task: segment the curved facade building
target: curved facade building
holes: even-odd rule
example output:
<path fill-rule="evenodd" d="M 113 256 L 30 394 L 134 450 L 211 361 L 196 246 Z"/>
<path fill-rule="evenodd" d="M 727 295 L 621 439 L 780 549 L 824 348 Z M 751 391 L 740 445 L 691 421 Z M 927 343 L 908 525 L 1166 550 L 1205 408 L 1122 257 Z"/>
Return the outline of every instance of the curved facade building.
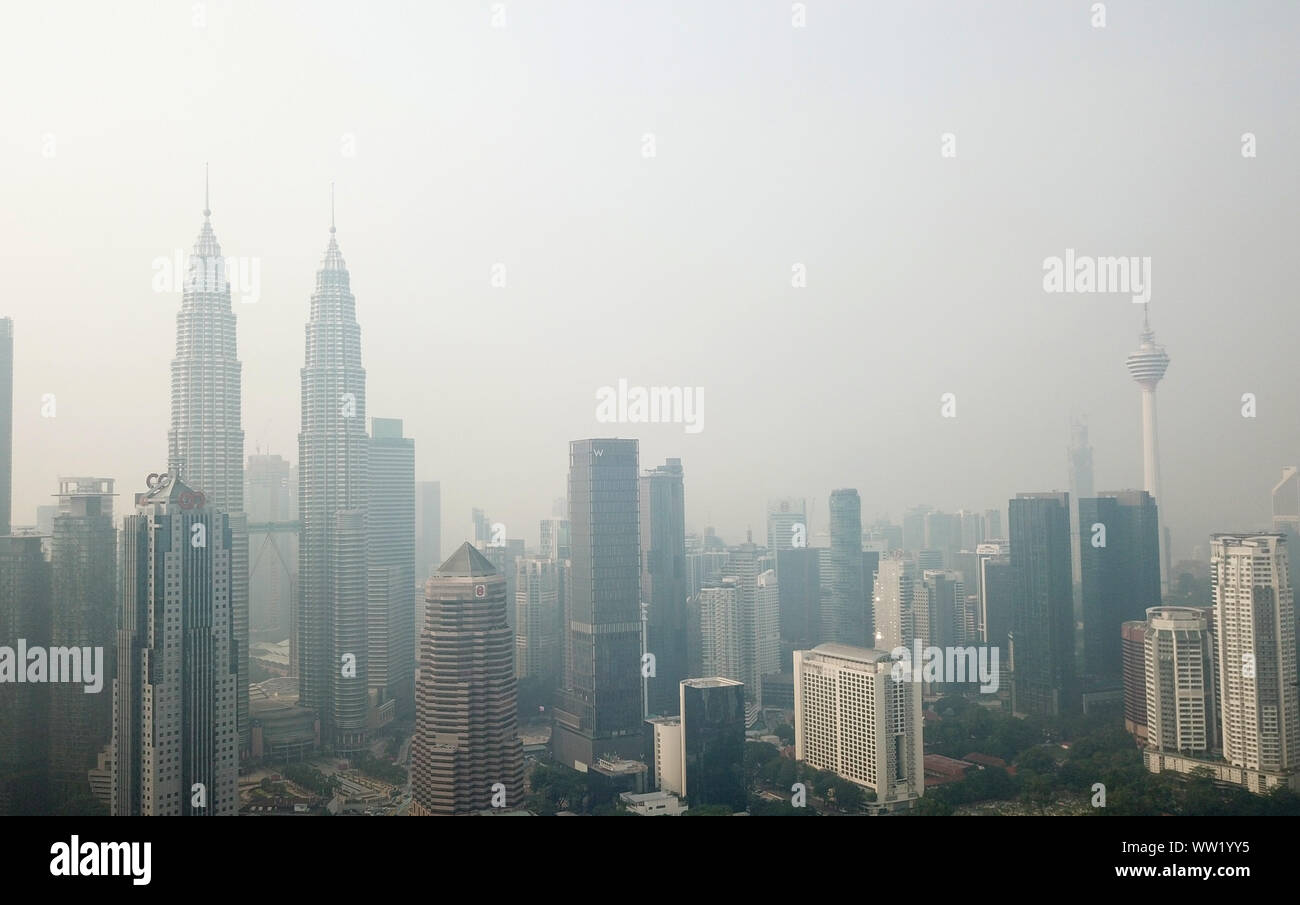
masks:
<path fill-rule="evenodd" d="M 481 553 L 465 542 L 426 582 L 426 622 L 420 638 L 420 668 L 416 691 L 416 729 L 412 744 L 412 816 L 445 816 L 469 814 L 497 807 L 518 808 L 524 797 L 523 746 L 517 734 L 517 692 L 513 657 L 514 635 L 506 620 L 506 579 Z"/>

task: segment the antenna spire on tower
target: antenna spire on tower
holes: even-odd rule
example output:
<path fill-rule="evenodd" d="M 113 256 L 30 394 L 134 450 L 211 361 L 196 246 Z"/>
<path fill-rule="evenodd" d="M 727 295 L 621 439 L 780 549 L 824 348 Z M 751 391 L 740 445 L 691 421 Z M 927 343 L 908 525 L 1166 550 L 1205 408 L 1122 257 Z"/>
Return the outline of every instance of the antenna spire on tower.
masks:
<path fill-rule="evenodd" d="M 334 186 L 334 182 L 331 182 L 331 225 L 330 230 L 331 234 L 335 233 L 335 217 Z"/>
<path fill-rule="evenodd" d="M 205 161 L 205 206 L 202 214 L 206 217 L 210 216 L 209 193 L 209 186 L 208 163 Z"/>

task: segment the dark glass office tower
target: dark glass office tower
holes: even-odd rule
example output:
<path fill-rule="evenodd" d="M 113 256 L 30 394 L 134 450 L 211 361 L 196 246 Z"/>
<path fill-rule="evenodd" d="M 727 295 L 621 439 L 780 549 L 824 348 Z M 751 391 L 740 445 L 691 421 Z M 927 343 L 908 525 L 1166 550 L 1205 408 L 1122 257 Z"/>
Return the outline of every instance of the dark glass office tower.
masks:
<path fill-rule="evenodd" d="M 567 615 L 571 665 L 565 689 L 557 696 L 552 742 L 555 759 L 564 766 L 591 765 L 602 755 L 635 758 L 641 753 L 642 695 L 640 598 L 640 527 L 638 507 L 638 440 L 627 439 L 587 439 L 570 443 L 569 497 L 572 552 L 572 588 Z"/>
<path fill-rule="evenodd" d="M 415 502 L 415 440 L 403 437 L 403 422 L 399 419 L 373 418 L 370 451 L 370 495 L 367 502 L 368 518 L 368 681 L 374 703 L 381 708 L 380 723 L 389 719 L 389 702 L 393 702 L 393 715 L 404 719 L 414 713 L 416 577 Z"/>
<path fill-rule="evenodd" d="M 778 551 L 776 555 L 779 580 L 780 629 L 782 640 L 809 650 L 819 642 L 821 629 L 819 601 L 820 581 L 819 548 L 803 547 Z"/>
<path fill-rule="evenodd" d="M 1079 699 L 1075 670 L 1072 571 L 1070 551 L 1069 494 L 1065 492 L 1021 494 L 1010 501 L 1010 559 L 1015 592 L 1012 615 L 1013 711 L 1017 713 L 1055 716 L 1076 710 Z"/>
<path fill-rule="evenodd" d="M 747 798 L 743 766 L 745 738 L 745 697 L 743 684 L 731 679 L 717 677 L 686 680 L 680 687 L 680 706 L 682 719 L 683 769 L 683 792 L 691 807 L 722 805 L 737 811 L 746 810 Z"/>
<path fill-rule="evenodd" d="M 92 797 L 87 771 L 96 766 L 96 755 L 112 738 L 112 678 L 115 674 L 117 535 L 113 519 L 113 479 L 85 477 L 60 477 L 59 511 L 54 520 L 52 550 L 52 644 L 57 647 L 103 650 L 104 688 L 98 693 L 86 694 L 83 685 L 60 683 L 51 685 L 50 740 L 50 775 L 56 813 L 93 814 L 101 810 Z"/>
<path fill-rule="evenodd" d="M 648 607 L 646 650 L 657 658 L 655 676 L 647 680 L 648 709 L 652 715 L 675 715 L 679 710 L 679 683 L 687 677 L 687 606 L 688 586 L 685 561 L 685 526 L 683 473 L 680 459 L 667 459 L 665 465 L 645 471 L 640 480 L 640 503 L 643 600 Z"/>
<path fill-rule="evenodd" d="M 822 637 L 824 641 L 864 646 L 867 636 L 867 603 L 864 597 L 861 516 L 861 506 L 858 492 L 854 489 L 840 489 L 832 492 L 830 499 L 831 566 L 830 587 L 830 599 L 822 614 Z"/>
<path fill-rule="evenodd" d="M 49 682 L 16 682 L 12 675 L 0 685 L 0 816 L 33 815 L 48 813 L 47 781 Z M 36 647 L 48 647 L 50 636 L 50 568 L 42 553 L 42 537 L 34 536 L 0 536 L 0 643 L 12 649 L 10 656 L 15 669 L 28 669 L 24 650 Z"/>
<path fill-rule="evenodd" d="M 1083 498 L 1078 503 L 1081 578 L 1085 681 L 1090 691 L 1121 687 L 1123 679 L 1121 628 L 1123 622 L 1142 619 L 1148 608 L 1161 606 L 1158 514 L 1155 500 L 1146 491 L 1104 492 L 1095 498 Z"/>

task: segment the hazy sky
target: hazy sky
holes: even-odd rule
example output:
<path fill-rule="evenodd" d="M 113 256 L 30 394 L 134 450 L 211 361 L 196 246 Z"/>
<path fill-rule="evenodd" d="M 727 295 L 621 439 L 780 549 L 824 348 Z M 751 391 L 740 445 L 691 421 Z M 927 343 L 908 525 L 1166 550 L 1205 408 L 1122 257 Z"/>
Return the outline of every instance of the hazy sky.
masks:
<path fill-rule="evenodd" d="M 117 477 L 120 508 L 165 461 L 177 294 L 153 292 L 153 261 L 190 248 L 201 223 L 204 161 L 211 162 L 212 222 L 225 254 L 261 259 L 260 299 L 236 306 L 247 446 L 296 458 L 304 323 L 329 224 L 329 182 L 337 182 L 338 236 L 358 302 L 370 415 L 403 418 L 417 445 L 417 478 L 443 481 L 444 551 L 466 531 L 475 504 L 531 544 L 566 480 L 568 440 L 593 436 L 639 436 L 643 467 L 683 458 L 689 527 L 763 538 L 765 499 L 786 494 L 815 498 L 814 531 L 824 523 L 831 488 L 858 487 L 866 520 L 922 501 L 946 509 L 1000 507 L 1017 491 L 1065 489 L 1069 415 L 1088 415 L 1099 491 L 1141 484 L 1139 391 L 1124 369 L 1142 320 L 1128 294 L 1045 294 L 1043 258 L 1066 253 L 1151 257 L 1153 328 L 1173 360 L 1159 393 L 1164 501 L 1179 558 L 1212 531 L 1264 526 L 1279 469 L 1300 459 L 1297 279 L 1300 10 L 1294 3 L 1107 2 L 1103 29 L 1086 2 L 806 3 L 806 28 L 793 28 L 790 2 L 505 2 L 506 27 L 492 28 L 494 3 L 212 3 L 197 14 L 190 2 L 9 4 L 0 36 L 0 259 L 6 290 L 0 314 L 15 318 L 14 523 L 31 524 L 62 473 Z M 704 388 L 704 430 L 686 434 L 681 424 L 598 424 L 595 392 L 623 377 L 633 384 Z M 940 418 L 940 395 L 956 394 L 957 418 Z M 1240 416 L 1244 392 L 1257 394 L 1257 418 Z M 955 134 L 956 158 L 941 157 L 941 134 Z M 41 417 L 43 393 L 56 394 L 57 416 Z M 1257 157 L 1242 157 L 1243 132 L 1256 135 Z M 791 287 L 793 264 L 806 266 L 807 287 Z M 505 265 L 506 287 L 490 283 L 496 263 Z"/>

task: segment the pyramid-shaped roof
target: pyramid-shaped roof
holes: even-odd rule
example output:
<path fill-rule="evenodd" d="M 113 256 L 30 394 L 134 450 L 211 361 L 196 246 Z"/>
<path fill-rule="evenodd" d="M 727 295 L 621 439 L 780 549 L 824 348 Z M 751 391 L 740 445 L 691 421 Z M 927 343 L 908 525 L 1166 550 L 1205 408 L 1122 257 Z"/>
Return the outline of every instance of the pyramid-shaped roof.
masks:
<path fill-rule="evenodd" d="M 447 577 L 471 577 L 495 575 L 498 571 L 492 563 L 469 542 L 465 542 L 436 570 L 436 574 Z"/>

